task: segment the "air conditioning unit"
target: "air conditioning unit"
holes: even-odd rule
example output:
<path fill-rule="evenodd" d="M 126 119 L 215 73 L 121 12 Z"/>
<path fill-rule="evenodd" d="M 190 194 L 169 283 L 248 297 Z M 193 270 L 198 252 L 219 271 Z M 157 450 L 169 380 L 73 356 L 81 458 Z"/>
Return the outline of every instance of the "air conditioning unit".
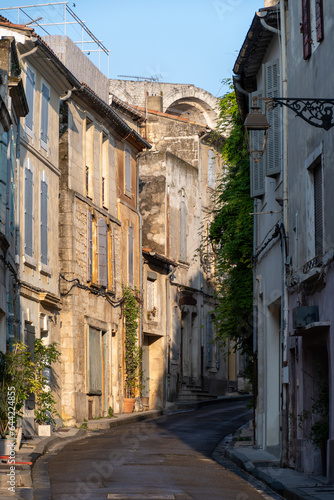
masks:
<path fill-rule="evenodd" d="M 293 326 L 295 329 L 304 327 L 308 325 L 319 321 L 319 310 L 318 306 L 299 306 L 293 309 Z"/>

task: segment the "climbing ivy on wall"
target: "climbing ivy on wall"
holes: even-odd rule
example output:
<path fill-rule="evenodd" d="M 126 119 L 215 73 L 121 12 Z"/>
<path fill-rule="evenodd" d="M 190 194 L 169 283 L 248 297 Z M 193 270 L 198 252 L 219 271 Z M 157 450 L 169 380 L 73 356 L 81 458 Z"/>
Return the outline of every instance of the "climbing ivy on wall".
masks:
<path fill-rule="evenodd" d="M 138 344 L 138 322 L 140 309 L 138 303 L 138 290 L 133 290 L 129 287 L 123 286 L 123 309 L 125 324 L 125 369 L 126 373 L 125 392 L 126 397 L 134 397 L 136 394 L 136 389 L 140 388 L 141 380 L 141 371 L 142 351 Z"/>
<path fill-rule="evenodd" d="M 221 149 L 221 154 L 224 166 L 220 181 L 214 195 L 214 202 L 213 219 L 210 227 L 208 239 L 214 250 L 218 289 L 220 297 L 219 304 L 215 312 L 217 337 L 224 345 L 228 339 L 234 340 L 237 347 L 251 358 L 252 352 L 253 317 L 252 312 L 253 295 L 252 288 L 252 266 L 251 262 L 253 245 L 253 218 L 250 214 L 253 210 L 253 202 L 250 196 L 250 174 L 249 159 L 244 140 L 242 127 L 235 95 L 230 85 L 231 91 L 223 96 L 220 101 L 219 122 L 215 133 L 222 134 L 227 137 Z"/>

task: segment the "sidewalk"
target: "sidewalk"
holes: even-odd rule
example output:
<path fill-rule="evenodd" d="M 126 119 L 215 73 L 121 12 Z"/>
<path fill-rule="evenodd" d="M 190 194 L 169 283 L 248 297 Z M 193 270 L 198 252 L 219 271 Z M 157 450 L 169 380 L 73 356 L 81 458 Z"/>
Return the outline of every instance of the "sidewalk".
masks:
<path fill-rule="evenodd" d="M 35 436 L 31 439 L 23 439 L 20 449 L 15 456 L 15 493 L 8 490 L 9 482 L 8 484 L 10 467 L 6 462 L 6 460 L 0 459 L 0 499 L 5 500 L 14 498 L 25 500 L 33 500 L 33 494 L 36 484 L 33 484 L 32 474 L 32 470 L 36 460 L 56 446 L 60 447 L 78 439 L 81 439 L 88 435 L 91 431 L 116 427 L 129 423 L 133 423 L 155 418 L 163 414 L 162 410 L 148 410 L 142 412 L 127 414 L 116 415 L 111 418 L 94 419 L 84 423 L 83 428 L 65 427 L 59 429 L 53 432 L 52 436 L 47 438 Z M 39 490 L 44 486 L 46 490 L 49 485 L 38 485 Z M 43 500 L 47 500 L 47 496 L 42 496 Z"/>
<path fill-rule="evenodd" d="M 300 473 L 292 469 L 286 468 L 280 468 L 278 459 L 273 455 L 263 450 L 254 448 L 253 435 L 253 431 L 248 423 L 237 435 L 223 441 L 223 447 L 219 450 L 229 460 L 248 473 L 264 483 L 284 498 L 288 500 L 334 500 L 334 485 L 328 485 L 324 476 L 317 476 Z"/>

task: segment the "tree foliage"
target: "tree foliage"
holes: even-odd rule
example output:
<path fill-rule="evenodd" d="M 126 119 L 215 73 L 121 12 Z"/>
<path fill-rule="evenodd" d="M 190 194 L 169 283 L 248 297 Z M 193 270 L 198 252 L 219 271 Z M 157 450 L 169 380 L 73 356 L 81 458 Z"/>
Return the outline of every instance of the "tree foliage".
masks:
<path fill-rule="evenodd" d="M 210 226 L 209 237 L 209 242 L 215 250 L 218 291 L 221 298 L 215 313 L 216 318 L 217 338 L 225 344 L 227 339 L 234 340 L 237 348 L 251 356 L 252 350 L 252 268 L 251 261 L 253 245 L 253 220 L 250 214 L 253 210 L 253 202 L 250 196 L 250 176 L 249 159 L 244 140 L 242 126 L 234 92 L 230 91 L 220 101 L 220 110 L 219 121 L 216 133 L 226 136 L 221 152 L 224 167 L 222 175 L 214 196 L 213 220 Z"/>

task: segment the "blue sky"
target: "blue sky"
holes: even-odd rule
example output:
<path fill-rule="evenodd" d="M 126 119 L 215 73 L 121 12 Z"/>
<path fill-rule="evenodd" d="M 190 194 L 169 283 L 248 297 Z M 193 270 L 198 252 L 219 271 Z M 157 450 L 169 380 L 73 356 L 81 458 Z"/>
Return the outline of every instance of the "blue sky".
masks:
<path fill-rule="evenodd" d="M 68 5 L 110 52 L 109 65 L 109 78 L 116 78 L 120 75 L 133 75 L 147 77 L 159 75 L 160 81 L 175 83 L 189 83 L 202 88 L 217 96 L 222 95 L 226 89 L 220 81 L 231 76 L 234 63 L 256 11 L 264 5 L 264 0 L 124 0 L 71 0 Z M 43 17 L 40 23 L 58 20 L 63 20 L 64 5 L 55 5 L 47 8 L 29 9 L 24 10 L 33 18 Z M 0 7 L 17 6 L 50 3 L 46 0 L 30 1 L 0 0 Z M 66 31 L 71 38 L 81 39 L 81 28 L 69 25 Z M 15 23 L 18 14 L 14 11 L 0 11 L 0 13 Z M 100 57 L 101 69 L 107 75 L 108 67 L 106 55 Z M 44 26 L 49 32 L 62 34 L 63 27 L 52 28 Z M 88 55 L 97 63 L 98 55 L 92 52 Z M 20 21 L 24 19 L 24 14 L 20 13 Z M 86 48 L 93 46 L 86 44 Z"/>

